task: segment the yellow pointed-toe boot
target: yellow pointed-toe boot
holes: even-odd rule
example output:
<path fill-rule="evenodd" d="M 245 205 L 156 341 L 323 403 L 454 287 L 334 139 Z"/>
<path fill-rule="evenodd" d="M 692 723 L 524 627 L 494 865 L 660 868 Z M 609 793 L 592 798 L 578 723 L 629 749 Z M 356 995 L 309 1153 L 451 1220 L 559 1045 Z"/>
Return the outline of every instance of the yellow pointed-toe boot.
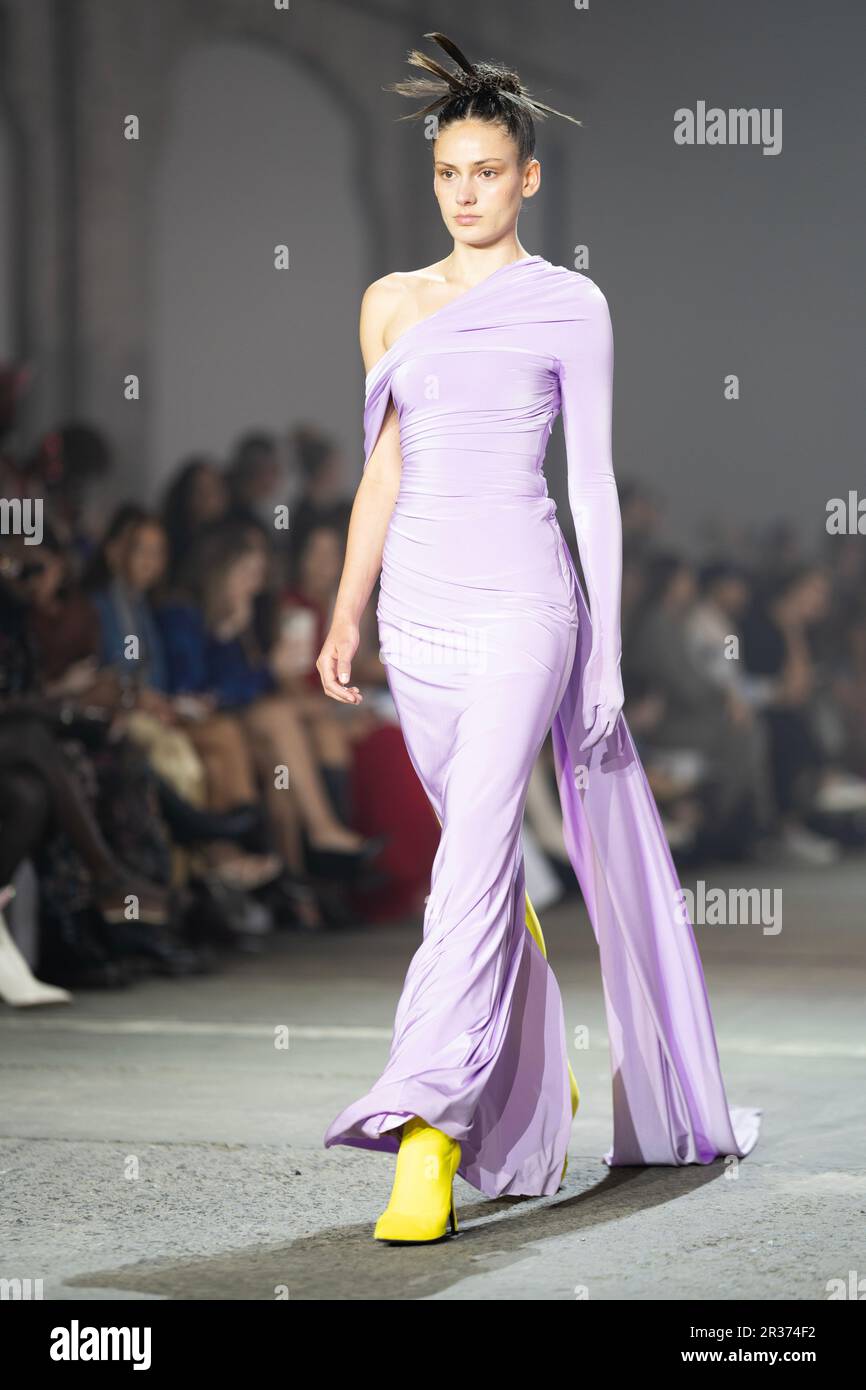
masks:
<path fill-rule="evenodd" d="M 453 1195 L 453 1180 L 460 1162 L 461 1148 L 459 1143 L 417 1116 L 404 1124 L 392 1191 L 388 1206 L 376 1223 L 373 1238 L 394 1243 L 418 1243 L 436 1241 L 449 1234 L 457 1234 L 457 1223 Z"/>

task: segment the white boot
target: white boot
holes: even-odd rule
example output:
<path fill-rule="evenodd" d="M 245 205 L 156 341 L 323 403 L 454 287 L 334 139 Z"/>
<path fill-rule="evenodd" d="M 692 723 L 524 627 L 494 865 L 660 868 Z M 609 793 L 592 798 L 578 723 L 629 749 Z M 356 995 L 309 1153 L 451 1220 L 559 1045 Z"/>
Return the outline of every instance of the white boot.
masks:
<path fill-rule="evenodd" d="M 7 889 L 0 893 L 0 998 L 10 1005 L 17 1007 L 71 1002 L 72 996 L 70 992 L 62 988 L 44 983 L 35 978 L 8 929 L 2 910 L 11 895 Z"/>

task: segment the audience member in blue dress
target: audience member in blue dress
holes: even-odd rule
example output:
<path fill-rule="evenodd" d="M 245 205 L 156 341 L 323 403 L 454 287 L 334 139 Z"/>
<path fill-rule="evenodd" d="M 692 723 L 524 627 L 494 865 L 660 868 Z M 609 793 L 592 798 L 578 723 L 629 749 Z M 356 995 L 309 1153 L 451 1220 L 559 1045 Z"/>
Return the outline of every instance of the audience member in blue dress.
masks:
<path fill-rule="evenodd" d="M 102 665 L 112 667 L 133 678 L 138 687 L 164 693 L 168 690 L 168 674 L 161 635 L 148 594 L 163 577 L 167 561 L 167 546 L 164 530 L 156 519 L 143 513 L 136 517 L 123 518 L 114 535 L 110 533 L 102 552 L 103 584 L 92 593 L 92 600 L 99 614 L 101 634 L 100 660 Z"/>

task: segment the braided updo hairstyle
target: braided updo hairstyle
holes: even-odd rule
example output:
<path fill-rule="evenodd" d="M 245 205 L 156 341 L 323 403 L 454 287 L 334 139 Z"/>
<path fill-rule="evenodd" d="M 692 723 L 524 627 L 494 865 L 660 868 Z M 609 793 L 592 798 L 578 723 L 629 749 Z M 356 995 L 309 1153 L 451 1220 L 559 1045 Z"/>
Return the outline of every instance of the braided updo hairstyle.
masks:
<path fill-rule="evenodd" d="M 405 121 L 435 115 L 437 133 L 453 122 L 473 118 L 490 121 L 504 126 L 517 145 L 519 164 L 523 164 L 535 154 L 535 120 L 556 114 L 580 126 L 582 122 L 534 99 L 527 90 L 516 72 L 497 63 L 471 63 L 454 42 L 442 33 L 434 32 L 423 36 L 434 41 L 459 65 L 459 70 L 450 72 L 437 61 L 414 49 L 407 56 L 408 63 L 426 70 L 432 77 L 409 79 L 388 85 L 385 89 L 412 97 L 435 97 L 425 107 L 398 118 Z"/>

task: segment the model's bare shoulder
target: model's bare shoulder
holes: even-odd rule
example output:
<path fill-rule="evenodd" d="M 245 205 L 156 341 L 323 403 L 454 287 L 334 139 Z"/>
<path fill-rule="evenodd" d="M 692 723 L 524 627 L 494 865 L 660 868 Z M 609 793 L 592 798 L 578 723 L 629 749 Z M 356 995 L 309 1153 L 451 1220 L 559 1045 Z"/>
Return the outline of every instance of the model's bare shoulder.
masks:
<path fill-rule="evenodd" d="M 441 291 L 445 283 L 440 262 L 417 270 L 392 272 L 371 283 L 362 299 L 360 332 L 362 353 L 367 371 L 389 349 L 400 335 L 424 316 L 442 306 Z"/>
<path fill-rule="evenodd" d="M 400 272 L 391 272 L 372 282 L 366 289 L 362 298 L 360 316 L 360 342 L 365 368 L 368 372 L 377 360 L 387 351 L 390 342 L 389 329 L 394 317 L 401 311 L 407 296 L 407 276 Z"/>

